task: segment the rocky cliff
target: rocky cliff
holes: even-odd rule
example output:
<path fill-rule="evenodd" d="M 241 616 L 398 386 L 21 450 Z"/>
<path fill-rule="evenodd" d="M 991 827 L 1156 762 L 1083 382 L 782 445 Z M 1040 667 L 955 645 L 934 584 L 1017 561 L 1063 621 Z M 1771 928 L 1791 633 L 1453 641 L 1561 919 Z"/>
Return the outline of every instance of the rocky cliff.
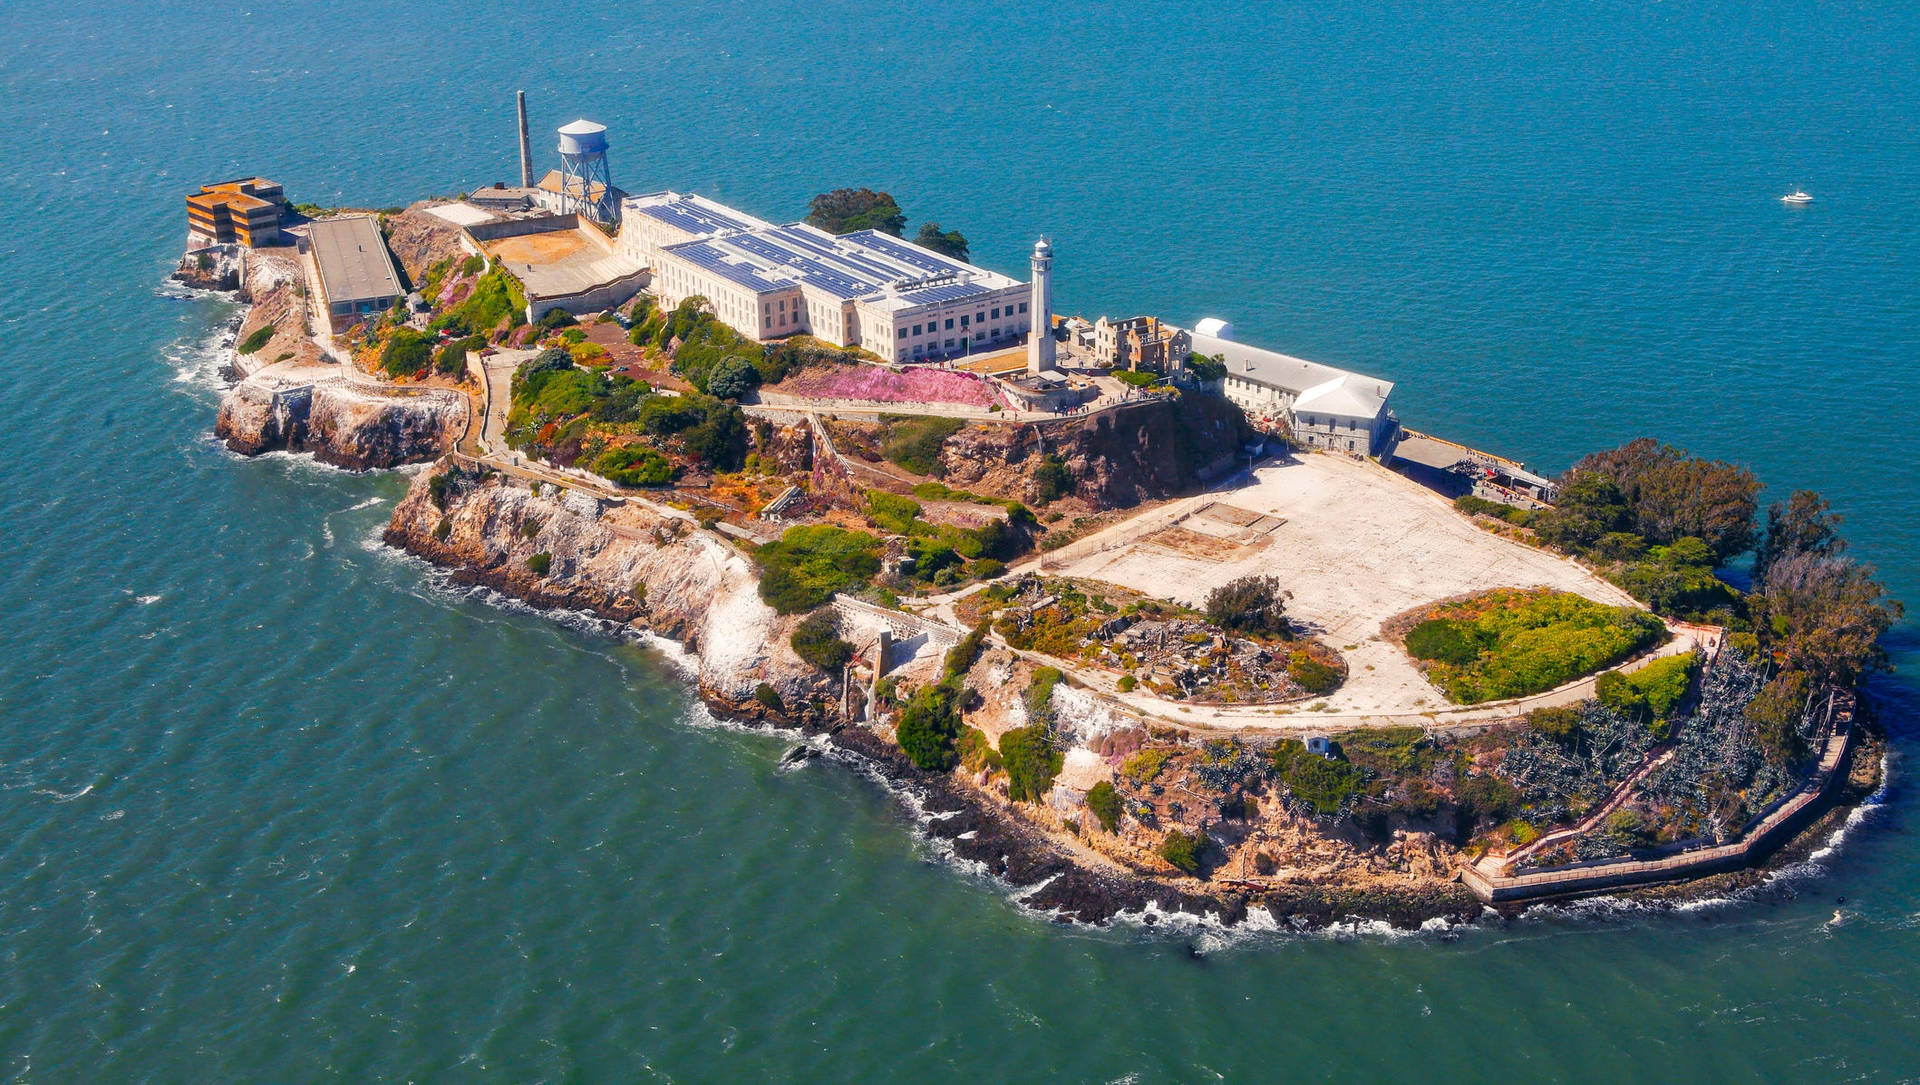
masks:
<path fill-rule="evenodd" d="M 542 483 L 537 494 L 525 484 L 444 470 L 418 476 L 392 516 L 385 541 L 448 568 L 458 582 L 482 584 L 537 605 L 578 609 L 680 642 L 695 653 L 702 695 L 730 712 L 757 718 L 819 716 L 815 701 L 837 699 L 837 684 L 799 659 L 788 644 L 796 618 L 782 618 L 758 598 L 758 577 L 750 561 L 729 543 L 686 518 L 642 504 L 614 502 Z M 755 697 L 762 683 L 778 694 L 778 708 Z"/>
<path fill-rule="evenodd" d="M 318 380 L 312 367 L 272 366 L 239 381 L 222 396 L 214 433 L 232 450 L 247 455 L 280 450 L 311 453 L 320 461 L 354 470 L 384 468 L 434 459 L 448 452 L 466 424 L 467 406 L 461 394 L 445 390 L 398 395 L 350 384 L 332 367 L 319 371 Z"/>
<path fill-rule="evenodd" d="M 1150 400 L 1083 418 L 1024 425 L 971 426 L 947 439 L 940 454 L 944 482 L 963 488 L 976 486 L 1031 499 L 1030 473 L 1044 455 L 1059 456 L 1073 480 L 1075 494 L 1099 508 L 1124 508 L 1182 492 L 1232 467 L 1252 432 L 1237 407 L 1212 395 L 1189 395 L 1176 400 Z"/>

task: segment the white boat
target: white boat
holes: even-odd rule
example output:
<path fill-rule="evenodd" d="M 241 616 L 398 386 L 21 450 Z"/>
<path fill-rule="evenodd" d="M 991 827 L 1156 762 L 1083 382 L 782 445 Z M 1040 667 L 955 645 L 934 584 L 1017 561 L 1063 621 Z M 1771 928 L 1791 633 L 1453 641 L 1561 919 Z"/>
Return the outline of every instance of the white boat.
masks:
<path fill-rule="evenodd" d="M 1798 205 L 1812 203 L 1814 198 L 1803 190 L 1796 189 L 1795 191 L 1780 198 L 1785 203 Z"/>

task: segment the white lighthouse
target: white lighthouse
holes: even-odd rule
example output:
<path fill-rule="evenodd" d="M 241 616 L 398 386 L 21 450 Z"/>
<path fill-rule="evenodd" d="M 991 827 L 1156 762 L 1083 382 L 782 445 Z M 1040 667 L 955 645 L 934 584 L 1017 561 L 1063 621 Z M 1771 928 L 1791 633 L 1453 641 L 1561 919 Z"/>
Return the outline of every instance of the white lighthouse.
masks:
<path fill-rule="evenodd" d="M 1044 236 L 1035 244 L 1031 264 L 1031 298 L 1032 328 L 1029 341 L 1028 372 L 1035 375 L 1055 369 L 1055 341 L 1053 337 L 1051 305 L 1051 274 L 1052 252 L 1050 243 Z"/>

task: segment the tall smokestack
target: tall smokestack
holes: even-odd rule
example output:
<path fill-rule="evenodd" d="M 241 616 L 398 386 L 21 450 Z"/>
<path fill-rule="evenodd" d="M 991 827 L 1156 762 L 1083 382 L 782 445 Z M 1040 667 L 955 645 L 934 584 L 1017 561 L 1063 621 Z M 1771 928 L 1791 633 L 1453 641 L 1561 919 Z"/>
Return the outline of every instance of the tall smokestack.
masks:
<path fill-rule="evenodd" d="M 516 91 L 518 109 L 520 168 L 521 188 L 531 188 L 533 184 L 530 142 L 525 91 Z"/>

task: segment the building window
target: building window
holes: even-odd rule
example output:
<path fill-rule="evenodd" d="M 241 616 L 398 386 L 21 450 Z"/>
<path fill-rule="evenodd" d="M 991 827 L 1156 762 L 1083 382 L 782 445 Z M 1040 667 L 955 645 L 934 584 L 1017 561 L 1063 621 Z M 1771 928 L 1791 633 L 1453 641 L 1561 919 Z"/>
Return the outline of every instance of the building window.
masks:
<path fill-rule="evenodd" d="M 948 317 L 945 321 L 945 330 L 951 330 L 954 328 L 954 320 Z M 951 344 L 951 340 L 949 340 L 949 345 Z"/>
<path fill-rule="evenodd" d="M 908 332 L 904 327 L 898 330 L 898 338 L 903 340 L 907 338 Z"/>
<path fill-rule="evenodd" d="M 1026 302 L 1021 302 L 1019 305 L 1019 312 L 1023 314 L 1028 311 L 1028 306 Z"/>
<path fill-rule="evenodd" d="M 923 332 L 923 326 L 919 324 L 912 325 L 911 333 L 915 336 L 920 336 Z"/>
<path fill-rule="evenodd" d="M 997 320 L 1001 314 L 1000 308 L 996 307 L 991 310 L 991 317 Z"/>
<path fill-rule="evenodd" d="M 982 311 L 977 313 L 975 317 L 976 322 L 984 322 L 987 320 L 987 316 L 986 312 Z"/>
<path fill-rule="evenodd" d="M 944 344 L 946 348 L 953 348 L 955 344 L 955 340 L 952 338 L 946 338 Z"/>
<path fill-rule="evenodd" d="M 966 329 L 969 325 L 969 321 L 970 319 L 968 315 L 962 314 L 959 319 L 961 328 Z"/>

